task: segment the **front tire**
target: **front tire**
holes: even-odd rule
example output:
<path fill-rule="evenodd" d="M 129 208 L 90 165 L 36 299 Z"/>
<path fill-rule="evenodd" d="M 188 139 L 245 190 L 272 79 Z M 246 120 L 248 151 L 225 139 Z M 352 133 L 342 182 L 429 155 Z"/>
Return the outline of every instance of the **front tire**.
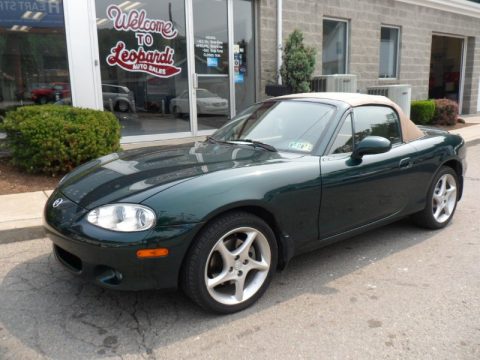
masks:
<path fill-rule="evenodd" d="M 196 239 L 187 256 L 184 266 L 182 286 L 186 294 L 195 302 L 206 310 L 218 313 L 226 314 L 240 311 L 250 306 L 262 296 L 269 284 L 277 265 L 278 250 L 273 231 L 263 220 L 249 213 L 243 212 L 233 212 L 224 215 L 214 220 L 206 226 Z"/>
<path fill-rule="evenodd" d="M 125 113 L 129 111 L 130 110 L 130 106 L 128 102 L 121 100 L 119 102 L 118 100 L 116 107 L 119 112 Z"/>
<path fill-rule="evenodd" d="M 457 174 L 452 168 L 444 166 L 439 170 L 430 187 L 427 197 L 427 203 L 425 209 L 413 215 L 412 218 L 417 225 L 430 229 L 439 229 L 445 227 L 451 220 L 455 212 L 458 199 L 459 189 L 459 183 Z"/>

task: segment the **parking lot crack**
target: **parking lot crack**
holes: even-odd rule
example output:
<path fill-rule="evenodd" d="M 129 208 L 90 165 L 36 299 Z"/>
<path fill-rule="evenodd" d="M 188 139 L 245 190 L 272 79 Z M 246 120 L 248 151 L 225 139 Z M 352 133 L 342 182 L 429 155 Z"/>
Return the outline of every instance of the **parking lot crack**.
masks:
<path fill-rule="evenodd" d="M 142 328 L 139 318 L 138 314 L 141 309 L 139 309 L 139 303 L 138 294 L 136 294 L 135 297 L 135 301 L 132 307 L 133 307 L 133 312 L 132 310 L 131 315 L 135 323 L 135 328 L 134 328 L 140 337 L 141 340 L 139 344 L 144 350 L 147 356 L 146 358 L 144 354 L 141 354 L 142 358 L 147 359 L 156 359 L 155 355 L 150 347 L 147 346 L 146 341 L 146 333 Z"/>

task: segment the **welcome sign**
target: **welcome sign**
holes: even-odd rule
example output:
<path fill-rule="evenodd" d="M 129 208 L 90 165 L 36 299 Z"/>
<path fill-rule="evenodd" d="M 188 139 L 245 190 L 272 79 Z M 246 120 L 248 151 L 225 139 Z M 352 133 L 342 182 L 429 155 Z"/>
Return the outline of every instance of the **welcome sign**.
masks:
<path fill-rule="evenodd" d="M 148 18 L 146 10 L 131 10 L 125 13 L 118 5 L 110 5 L 107 9 L 107 16 L 113 23 L 114 29 L 118 31 L 134 31 L 138 46 L 138 49 L 127 49 L 126 44 L 122 41 L 118 41 L 116 45 L 110 49 L 110 53 L 106 59 L 108 65 L 113 66 L 118 66 L 124 70 L 131 72 L 141 72 L 162 78 L 166 78 L 174 76 L 181 73 L 182 69 L 175 66 L 174 61 L 175 50 L 167 45 L 162 51 L 158 50 L 145 50 L 144 46 L 151 47 L 154 43 L 152 34 L 159 34 L 165 39 L 170 40 L 176 38 L 178 32 L 171 21 Z"/>

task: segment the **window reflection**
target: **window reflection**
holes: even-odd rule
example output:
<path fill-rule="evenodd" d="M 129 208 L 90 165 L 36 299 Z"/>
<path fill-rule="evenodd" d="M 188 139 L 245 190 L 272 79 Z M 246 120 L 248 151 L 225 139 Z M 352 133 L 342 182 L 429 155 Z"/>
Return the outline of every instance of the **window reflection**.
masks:
<path fill-rule="evenodd" d="M 323 22 L 323 36 L 322 59 L 323 57 L 322 71 L 323 75 L 338 74 L 345 74 L 347 66 L 347 22 L 342 20 L 333 20 L 325 19 Z"/>
<path fill-rule="evenodd" d="M 234 18 L 234 55 L 235 99 L 236 111 L 239 112 L 246 108 L 255 102 L 255 42 L 254 19 L 254 2 L 251 0 L 238 0 L 233 2 Z"/>
<path fill-rule="evenodd" d="M 398 74 L 397 75 L 398 61 L 398 51 L 399 35 L 400 31 L 399 28 L 387 27 L 382 27 L 381 31 L 380 56 L 379 67 L 380 65 L 379 78 L 396 78 Z"/>
<path fill-rule="evenodd" d="M 7 110 L 24 105 L 53 103 L 70 104 L 71 99 L 65 32 L 64 13 L 62 0 L 52 1 L 20 0 L 1 1 L 0 16 L 0 116 Z"/>
<path fill-rule="evenodd" d="M 188 111 L 183 112 L 181 118 L 173 111 L 172 100 L 188 91 L 188 78 L 184 1 L 151 0 L 135 1 L 96 0 L 96 7 L 104 108 L 115 113 L 121 123 L 123 136 L 129 136 L 190 131 Z M 188 109 L 188 95 L 182 104 Z"/>

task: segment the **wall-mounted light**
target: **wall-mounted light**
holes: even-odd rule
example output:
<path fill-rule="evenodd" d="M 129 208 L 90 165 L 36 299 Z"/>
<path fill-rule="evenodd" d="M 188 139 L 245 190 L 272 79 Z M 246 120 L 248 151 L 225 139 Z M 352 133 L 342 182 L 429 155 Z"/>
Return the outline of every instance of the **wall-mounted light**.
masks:
<path fill-rule="evenodd" d="M 27 11 L 23 13 L 21 17 L 23 19 L 29 20 L 33 20 L 40 21 L 46 14 L 43 12 L 39 11 L 37 12 Z"/>
<path fill-rule="evenodd" d="M 32 19 L 39 21 L 46 15 L 44 12 L 37 12 L 33 15 Z"/>
<path fill-rule="evenodd" d="M 31 11 L 27 11 L 20 17 L 23 19 L 29 19 L 33 16 L 33 12 Z"/>
<path fill-rule="evenodd" d="M 124 10 L 130 10 L 138 7 L 142 5 L 142 3 L 140 2 L 135 2 L 125 7 Z"/>
<path fill-rule="evenodd" d="M 117 6 L 122 9 L 125 7 L 126 7 L 132 3 L 133 2 L 126 0 L 128 1 L 125 1 L 119 5 Z"/>
<path fill-rule="evenodd" d="M 10 31 L 25 32 L 27 32 L 32 28 L 28 26 L 13 25 L 10 29 Z"/>

